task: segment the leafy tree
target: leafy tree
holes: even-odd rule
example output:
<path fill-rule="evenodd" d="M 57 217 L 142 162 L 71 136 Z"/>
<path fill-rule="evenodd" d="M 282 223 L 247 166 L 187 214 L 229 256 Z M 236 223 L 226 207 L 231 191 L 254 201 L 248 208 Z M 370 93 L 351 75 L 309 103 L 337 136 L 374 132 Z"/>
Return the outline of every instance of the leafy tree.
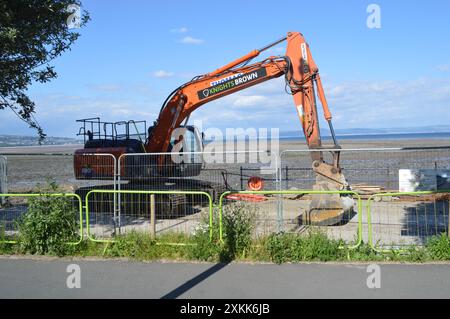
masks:
<path fill-rule="evenodd" d="M 81 2 L 77 0 L 0 0 L 0 110 L 9 108 L 22 120 L 26 122 L 30 127 L 36 129 L 40 142 L 45 138 L 44 131 L 34 117 L 35 109 L 35 104 L 26 93 L 29 86 L 34 82 L 44 83 L 56 78 L 57 74 L 50 62 L 70 48 L 72 44 L 76 41 L 80 34 L 76 32 L 77 28 L 85 25 L 89 19 L 88 12 L 76 9 L 81 7 Z"/>

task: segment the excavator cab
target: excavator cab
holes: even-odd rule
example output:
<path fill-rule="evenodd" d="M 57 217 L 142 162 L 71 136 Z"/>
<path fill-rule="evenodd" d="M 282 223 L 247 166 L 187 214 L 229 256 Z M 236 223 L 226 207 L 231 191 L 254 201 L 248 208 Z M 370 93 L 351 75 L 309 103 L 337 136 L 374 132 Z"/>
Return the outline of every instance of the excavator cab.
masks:
<path fill-rule="evenodd" d="M 76 179 L 113 179 L 115 174 L 111 156 L 104 156 L 109 153 L 116 158 L 118 164 L 120 160 L 121 178 L 125 180 L 137 180 L 165 177 L 169 178 L 178 177 L 199 176 L 202 168 L 203 134 L 199 132 L 197 127 L 189 125 L 181 126 L 175 130 L 168 149 L 167 154 L 146 155 L 145 144 L 153 142 L 147 138 L 153 130 L 151 125 L 147 130 L 146 121 L 137 121 L 103 122 L 98 117 L 78 120 L 82 124 L 77 135 L 84 137 L 84 148 L 76 150 L 74 156 L 74 170 Z M 137 154 L 132 156 L 122 156 L 125 154 Z"/>
<path fill-rule="evenodd" d="M 88 179 L 111 180 L 115 177 L 114 167 L 115 168 L 113 157 L 118 160 L 122 154 L 129 153 L 140 153 L 145 152 L 145 148 L 144 144 L 146 137 L 146 121 L 131 121 L 109 122 L 101 121 L 99 117 L 76 120 L 83 125 L 79 129 L 77 136 L 83 136 L 84 148 L 76 150 L 74 154 L 74 171 L 76 179 L 84 180 Z"/>
<path fill-rule="evenodd" d="M 164 177 L 185 177 L 198 176 L 201 172 L 203 165 L 203 154 L 202 156 L 204 142 L 203 139 L 204 135 L 200 132 L 196 126 L 190 125 L 184 125 L 175 129 L 172 134 L 168 148 L 166 153 L 171 153 L 169 154 L 161 154 L 155 153 L 155 155 L 151 156 L 152 160 L 149 167 L 150 172 L 149 177 L 153 176 Z M 148 130 L 148 136 L 151 136 L 153 128 L 151 125 Z M 151 144 L 152 140 L 148 140 L 146 144 Z"/>

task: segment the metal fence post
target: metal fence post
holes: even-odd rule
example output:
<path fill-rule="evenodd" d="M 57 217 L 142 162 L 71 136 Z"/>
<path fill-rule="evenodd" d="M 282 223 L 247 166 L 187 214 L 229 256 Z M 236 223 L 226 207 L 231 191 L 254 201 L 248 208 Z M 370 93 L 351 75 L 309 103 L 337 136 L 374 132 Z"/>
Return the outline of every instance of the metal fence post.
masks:
<path fill-rule="evenodd" d="M 0 156 L 0 193 L 8 193 L 7 186 L 7 158 L 4 156 Z M 0 197 L 0 205 L 4 205 L 6 201 L 4 197 Z"/>
<path fill-rule="evenodd" d="M 283 213 L 283 202 L 282 195 L 278 193 L 277 198 L 277 210 L 278 228 L 278 232 L 282 232 L 284 230 Z M 282 174 L 281 157 L 280 153 L 276 153 L 278 154 L 275 154 L 276 166 L 276 176 L 278 187 L 277 185 L 277 190 L 280 191 L 282 190 Z"/>
<path fill-rule="evenodd" d="M 240 168 L 240 189 L 243 190 L 244 190 L 243 183 L 243 169 L 241 165 Z"/>
<path fill-rule="evenodd" d="M 155 196 L 156 195 L 152 194 L 150 196 L 150 236 L 153 240 L 155 237 L 156 233 L 155 214 Z"/>
<path fill-rule="evenodd" d="M 125 168 L 125 165 L 122 166 L 122 159 L 128 154 L 124 153 L 126 154 L 121 154 L 117 160 L 117 175 L 118 175 L 116 187 L 117 195 L 116 200 L 116 204 L 119 228 L 119 234 L 121 231 L 121 219 L 122 199 L 121 186 L 122 172 Z"/>
<path fill-rule="evenodd" d="M 114 164 L 113 171 L 114 169 L 113 176 L 113 190 L 116 191 L 117 189 L 117 183 L 120 182 L 120 175 L 118 172 L 117 163 L 117 159 L 113 154 L 113 166 Z M 113 196 L 113 200 L 114 220 L 114 227 L 116 227 L 117 219 L 119 215 L 120 217 L 120 210 L 118 206 L 118 204 L 117 195 L 121 196 L 115 192 L 114 192 Z M 120 232 L 120 219 L 119 222 L 119 226 L 118 224 L 119 230 L 119 234 Z"/>

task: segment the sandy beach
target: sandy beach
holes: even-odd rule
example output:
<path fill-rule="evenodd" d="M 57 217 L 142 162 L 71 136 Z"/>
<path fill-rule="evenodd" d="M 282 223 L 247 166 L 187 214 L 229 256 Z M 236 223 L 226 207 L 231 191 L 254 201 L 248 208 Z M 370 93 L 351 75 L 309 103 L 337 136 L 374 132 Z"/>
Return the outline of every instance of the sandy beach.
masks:
<path fill-rule="evenodd" d="M 6 156 L 8 161 L 8 180 L 9 190 L 24 190 L 38 183 L 44 183 L 49 176 L 68 189 L 92 184 L 92 181 L 78 181 L 74 178 L 72 153 L 83 145 L 74 145 L 19 147 L 0 147 L 0 155 Z M 403 168 L 432 168 L 437 165 L 442 168 L 449 168 L 450 162 L 449 158 L 450 150 L 442 150 L 414 150 L 401 152 L 383 151 L 342 151 L 341 156 L 341 163 L 349 179 L 355 183 L 361 183 L 378 184 L 383 187 L 396 188 L 398 169 Z M 266 188 L 270 189 L 274 188 L 275 172 L 267 174 L 262 174 L 258 170 L 262 167 L 268 167 L 267 163 L 262 163 L 260 157 L 257 162 L 251 162 L 249 157 L 244 158 L 235 156 L 231 163 L 224 156 L 221 163 L 206 163 L 204 167 L 205 171 L 195 178 L 219 183 L 223 183 L 222 171 L 227 171 L 228 175 L 227 181 L 233 189 L 239 189 L 244 182 L 242 178 L 252 175 L 256 175 L 267 179 Z M 304 140 L 283 140 L 279 141 L 279 150 L 282 154 L 278 164 L 284 169 L 288 167 L 295 170 L 287 172 L 290 181 L 285 185 L 288 189 L 293 188 L 307 188 L 311 186 L 314 180 L 312 173 L 307 171 L 311 168 L 311 160 L 308 152 L 284 152 L 288 150 L 308 150 Z M 450 140 L 444 139 L 434 139 L 370 140 L 349 140 L 345 139 L 340 142 L 342 149 L 369 149 L 411 147 L 415 148 L 426 147 L 450 146 Z M 331 154 L 325 151 L 324 156 L 326 161 L 331 162 Z M 332 146 L 328 139 L 323 146 Z M 223 146 L 223 150 L 234 149 Z M 240 141 L 240 150 L 244 142 Z"/>
<path fill-rule="evenodd" d="M 409 139 L 387 140 L 373 140 L 369 139 L 365 140 L 359 140 L 343 139 L 338 142 L 342 148 L 373 148 L 396 147 L 418 147 L 441 146 L 450 146 L 450 139 L 440 138 L 434 139 Z M 66 145 L 53 145 L 5 147 L 0 147 L 0 155 L 15 154 L 42 154 L 46 153 L 59 154 L 72 154 L 76 149 L 83 148 L 83 144 L 68 144 Z M 280 151 L 291 149 L 308 149 L 304 139 L 300 138 L 298 140 L 280 139 L 279 144 Z M 323 140 L 323 146 L 333 146 L 332 142 L 329 140 Z"/>

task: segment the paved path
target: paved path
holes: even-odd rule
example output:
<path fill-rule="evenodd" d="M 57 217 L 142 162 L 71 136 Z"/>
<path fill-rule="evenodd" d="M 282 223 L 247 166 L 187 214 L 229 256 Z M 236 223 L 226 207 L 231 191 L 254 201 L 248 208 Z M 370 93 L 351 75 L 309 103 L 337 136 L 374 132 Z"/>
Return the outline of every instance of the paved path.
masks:
<path fill-rule="evenodd" d="M 381 288 L 369 289 L 367 285 L 367 264 L 288 264 L 284 265 L 258 264 L 163 263 L 159 262 L 146 263 L 115 260 L 104 260 L 35 259 L 0 257 L 0 298 L 450 298 L 450 264 L 409 265 L 405 264 L 381 264 Z M 81 288 L 68 289 L 66 283 L 68 275 L 66 271 L 69 264 L 78 264 L 81 270 L 80 281 Z"/>

